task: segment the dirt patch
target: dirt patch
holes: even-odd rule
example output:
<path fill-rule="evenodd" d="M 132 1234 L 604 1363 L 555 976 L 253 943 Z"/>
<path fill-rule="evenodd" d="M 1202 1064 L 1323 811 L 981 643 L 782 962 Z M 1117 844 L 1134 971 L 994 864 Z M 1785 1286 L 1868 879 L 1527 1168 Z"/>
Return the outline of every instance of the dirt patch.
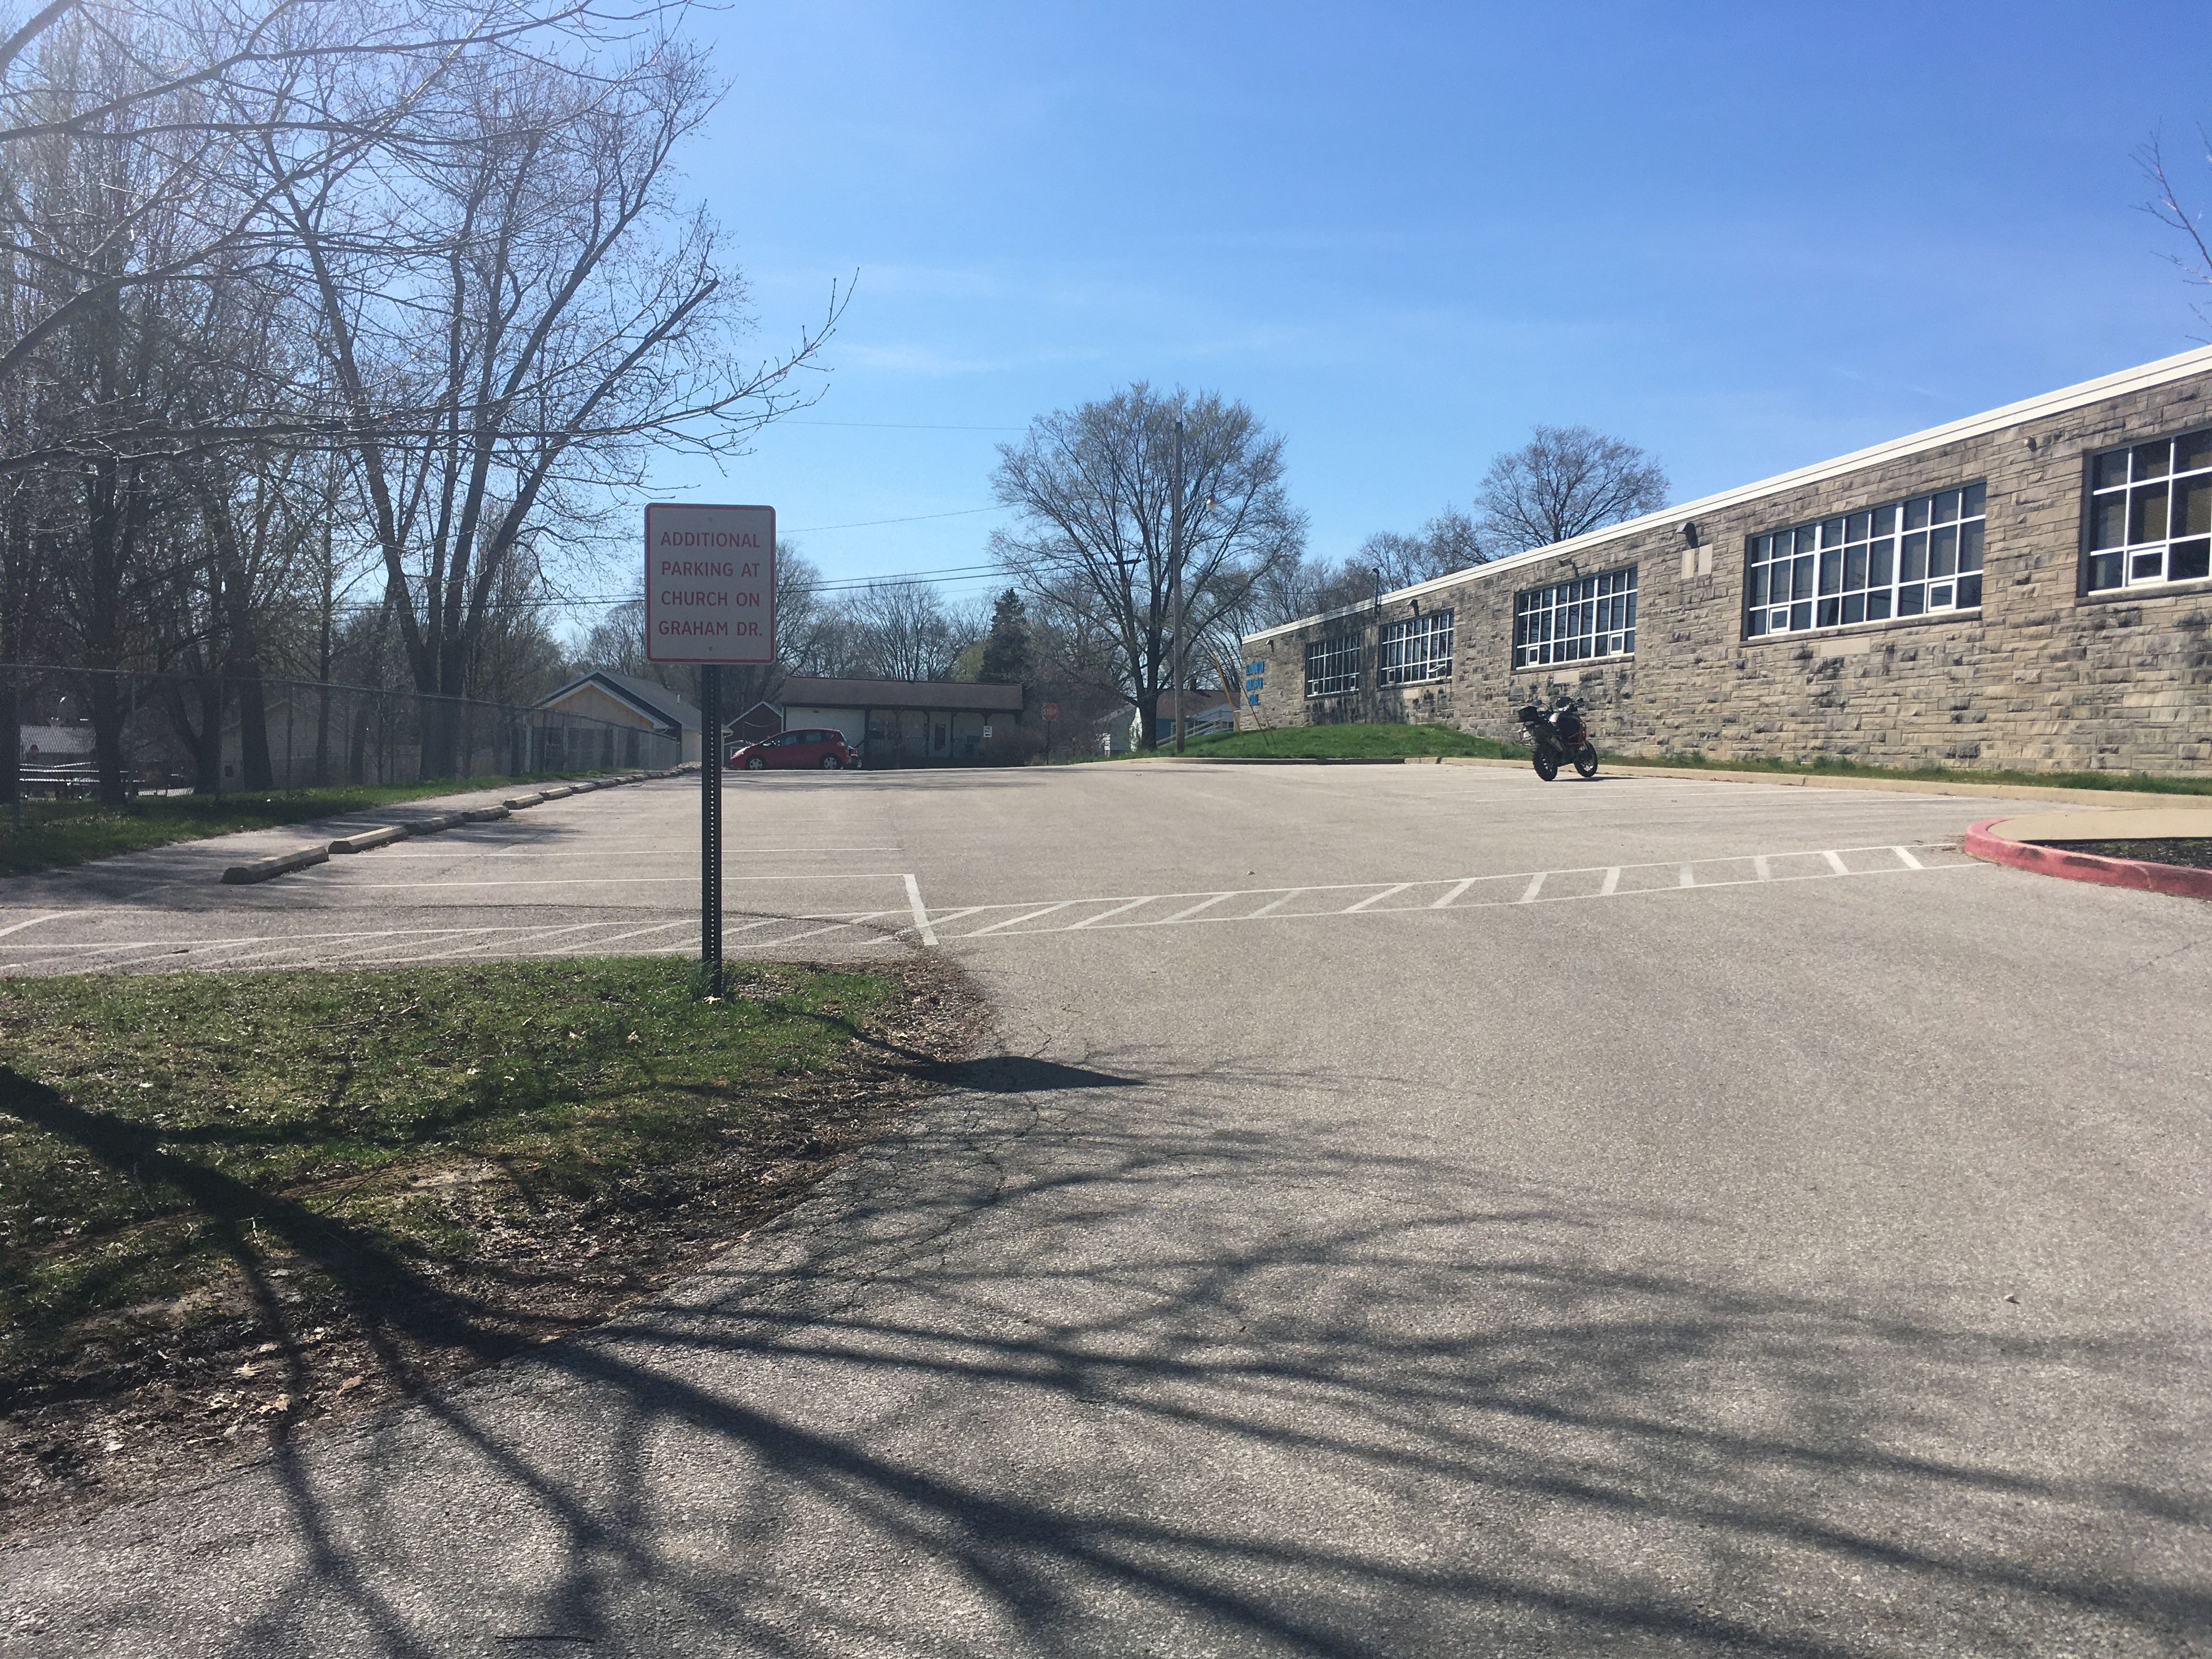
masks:
<path fill-rule="evenodd" d="M 2200 869 L 2212 869 L 2212 838 L 2143 838 L 2092 842 L 2037 842 L 2057 851 Z"/>
<path fill-rule="evenodd" d="M 508 1160 L 433 1156 L 381 1176 L 466 1248 L 383 1255 L 344 1243 L 295 1249 L 251 1222 L 257 1247 L 229 1279 L 172 1300 L 119 1308 L 77 1322 L 68 1344 L 0 1378 L 0 1539 L 15 1539 L 214 1472 L 393 1400 L 422 1393 L 552 1339 L 586 1328 L 701 1266 L 755 1226 L 795 1205 L 824 1176 L 945 1085 L 945 1069 L 974 1053 L 988 1018 L 974 984 L 939 957 L 920 954 L 869 970 L 896 981 L 902 996 L 854 1037 L 836 1063 L 760 1091 L 705 1153 L 640 1171 L 582 1194 L 532 1187 Z"/>

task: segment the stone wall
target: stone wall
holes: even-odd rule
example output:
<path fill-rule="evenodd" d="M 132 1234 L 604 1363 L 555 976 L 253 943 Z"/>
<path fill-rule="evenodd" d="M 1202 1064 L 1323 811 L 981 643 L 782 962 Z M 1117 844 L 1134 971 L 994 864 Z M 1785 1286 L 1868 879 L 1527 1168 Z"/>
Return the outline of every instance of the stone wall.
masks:
<path fill-rule="evenodd" d="M 1512 709 L 1561 691 L 1583 701 L 1600 747 L 1627 754 L 1699 754 L 1714 759 L 1832 757 L 1869 763 L 2212 775 L 2212 580 L 2090 597 L 2080 582 L 2087 458 L 2095 451 L 2212 424 L 2212 371 L 1976 435 L 1929 445 L 1846 473 L 1702 511 L 1694 507 L 1563 545 L 1561 553 L 1485 570 L 1249 643 L 1246 659 L 1267 663 L 1259 706 L 1241 711 L 1246 727 L 1358 720 L 1439 722 L 1511 742 L 1521 736 Z M 1750 639 L 1744 629 L 1747 542 L 1754 535 L 1979 480 L 1987 481 L 1984 590 L 1980 611 Z M 1638 572 L 1638 644 L 1634 654 L 1559 669 L 1510 669 L 1513 598 L 1521 590 L 1634 563 Z M 1451 678 L 1407 689 L 1376 686 L 1377 626 L 1413 611 L 1455 610 Z M 1360 689 L 1340 697 L 1304 696 L 1305 643 L 1356 626 L 1363 633 Z M 1699 546 L 1686 547 L 1684 519 L 1694 519 Z"/>

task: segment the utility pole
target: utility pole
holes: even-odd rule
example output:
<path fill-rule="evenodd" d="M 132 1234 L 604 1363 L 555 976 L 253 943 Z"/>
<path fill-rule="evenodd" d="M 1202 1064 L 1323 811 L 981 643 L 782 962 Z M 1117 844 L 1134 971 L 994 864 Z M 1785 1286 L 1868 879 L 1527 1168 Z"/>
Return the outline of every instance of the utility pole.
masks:
<path fill-rule="evenodd" d="M 1185 750 L 1186 723 L 1183 712 L 1184 645 L 1182 515 L 1184 485 L 1184 421 L 1180 415 L 1176 420 L 1172 495 L 1170 505 L 1170 605 L 1173 630 L 1171 663 L 1176 752 L 1181 754 Z"/>

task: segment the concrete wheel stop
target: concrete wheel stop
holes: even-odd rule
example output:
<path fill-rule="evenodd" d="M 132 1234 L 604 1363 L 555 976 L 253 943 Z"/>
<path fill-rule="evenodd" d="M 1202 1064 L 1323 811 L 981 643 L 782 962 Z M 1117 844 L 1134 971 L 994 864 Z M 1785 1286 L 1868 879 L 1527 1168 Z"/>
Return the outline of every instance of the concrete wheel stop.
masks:
<path fill-rule="evenodd" d="M 2212 803 L 2205 806 L 2034 814 L 1979 822 L 1968 830 L 1962 848 L 1970 855 L 1998 864 L 2063 878 L 2183 896 L 2212 898 L 2212 869 L 2085 851 L 2083 846 L 2139 842 L 2148 847 L 2171 841 L 2212 841 Z"/>
<path fill-rule="evenodd" d="M 333 854 L 358 854 L 407 837 L 432 835 L 467 824 L 489 823 L 508 817 L 514 811 L 574 795 L 673 775 L 647 771 L 617 775 L 549 787 L 542 792 L 510 798 L 498 805 L 459 810 L 355 832 L 324 845 L 276 854 L 227 867 L 221 878 L 222 884 L 251 884 L 322 863 Z"/>

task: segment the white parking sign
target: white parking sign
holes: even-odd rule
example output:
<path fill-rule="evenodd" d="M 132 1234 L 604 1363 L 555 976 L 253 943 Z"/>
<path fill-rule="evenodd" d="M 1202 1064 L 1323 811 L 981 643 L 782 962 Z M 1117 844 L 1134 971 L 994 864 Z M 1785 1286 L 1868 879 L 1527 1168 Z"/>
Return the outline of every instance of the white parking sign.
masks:
<path fill-rule="evenodd" d="M 763 506 L 654 504 L 646 507 L 646 655 L 651 662 L 757 665 L 772 661 L 775 656 L 775 509 Z"/>

